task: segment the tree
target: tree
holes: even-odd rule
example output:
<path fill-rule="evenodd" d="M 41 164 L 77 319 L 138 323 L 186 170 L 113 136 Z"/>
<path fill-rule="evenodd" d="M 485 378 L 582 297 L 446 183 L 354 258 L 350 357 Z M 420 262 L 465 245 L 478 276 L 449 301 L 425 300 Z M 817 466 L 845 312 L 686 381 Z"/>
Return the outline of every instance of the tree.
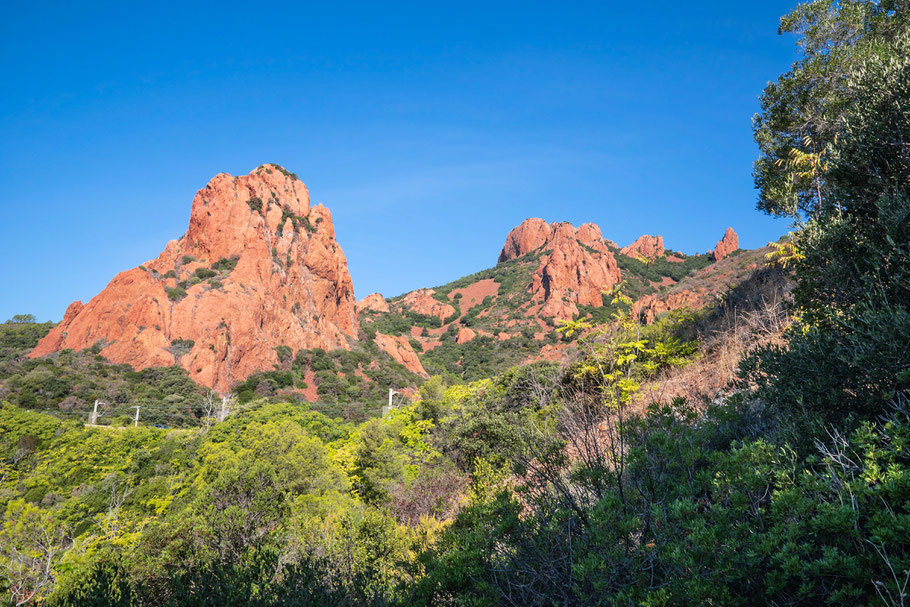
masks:
<path fill-rule="evenodd" d="M 760 351 L 747 362 L 745 378 L 760 387 L 763 398 L 791 411 L 805 431 L 811 417 L 840 422 L 851 416 L 867 417 L 881 414 L 895 394 L 910 387 L 910 353 L 904 345 L 910 341 L 910 157 L 910 6 L 907 2 L 841 2 L 818 0 L 804 4 L 782 20 L 782 30 L 800 34 L 801 59 L 762 94 L 762 113 L 755 120 L 755 137 L 761 152 L 755 168 L 760 208 L 769 213 L 794 215 L 799 226 L 792 239 L 797 284 L 793 295 L 800 319 L 789 334 L 786 347 L 772 346 Z"/>
<path fill-rule="evenodd" d="M 13 324 L 31 324 L 36 322 L 37 320 L 35 316 L 31 314 L 22 314 L 18 315 L 15 315 L 9 320 L 6 322 Z"/>
<path fill-rule="evenodd" d="M 55 521 L 51 513 L 19 499 L 9 502 L 0 533 L 0 562 L 13 605 L 38 603 L 52 588 L 57 575 L 56 568 L 67 544 L 63 527 Z"/>
<path fill-rule="evenodd" d="M 858 96 L 864 92 L 862 85 L 850 79 L 865 61 L 896 56 L 896 50 L 889 43 L 905 34 L 910 10 L 906 0 L 815 0 L 801 4 L 781 20 L 779 32 L 797 34 L 800 57 L 789 72 L 767 86 L 761 96 L 761 111 L 753 120 L 754 137 L 761 152 L 754 169 L 755 183 L 760 192 L 758 208 L 770 214 L 798 217 L 802 212 L 813 217 L 838 206 L 838 202 L 829 200 L 825 166 L 832 146 L 848 121 L 847 114 Z"/>

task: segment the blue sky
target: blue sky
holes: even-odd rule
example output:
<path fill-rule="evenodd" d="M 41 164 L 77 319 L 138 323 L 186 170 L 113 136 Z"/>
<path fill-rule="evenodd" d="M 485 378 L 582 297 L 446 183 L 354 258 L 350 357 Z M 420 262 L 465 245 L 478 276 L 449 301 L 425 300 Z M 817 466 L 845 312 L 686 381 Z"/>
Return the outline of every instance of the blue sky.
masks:
<path fill-rule="evenodd" d="M 750 124 L 762 87 L 788 68 L 795 57 L 793 39 L 776 34 L 778 20 L 795 2 L 764 0 L 759 2 L 543 3 L 198 3 L 6 3 L 0 21 L 4 92 L 0 97 L 0 260 L 0 321 L 20 312 L 58 321 L 69 301 L 94 297 L 116 273 L 157 256 L 167 241 L 185 232 L 193 194 L 218 172 L 246 173 L 264 162 L 276 162 L 301 175 L 315 201 L 330 207 L 359 298 L 377 290 L 389 297 L 414 288 L 444 283 L 494 264 L 508 230 L 530 216 L 600 225 L 606 237 L 624 245 L 643 233 L 662 234 L 668 247 L 690 253 L 707 251 L 731 224 L 745 247 L 758 247 L 786 232 L 789 224 L 757 213 L 750 166 L 756 154 Z"/>

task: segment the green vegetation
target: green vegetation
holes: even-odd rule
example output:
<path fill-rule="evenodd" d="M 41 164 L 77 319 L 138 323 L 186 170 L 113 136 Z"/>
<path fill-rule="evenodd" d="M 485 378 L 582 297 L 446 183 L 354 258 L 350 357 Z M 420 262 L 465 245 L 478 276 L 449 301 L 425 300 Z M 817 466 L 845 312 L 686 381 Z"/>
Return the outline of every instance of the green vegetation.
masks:
<path fill-rule="evenodd" d="M 910 170 L 903 144 L 910 129 L 910 43 L 906 11 L 882 2 L 805 3 L 783 21 L 783 30 L 802 34 L 803 58 L 765 93 L 755 133 L 763 153 L 756 170 L 761 208 L 776 214 L 805 213 L 792 240 L 777 244 L 772 258 L 796 271 L 794 323 L 785 334 L 786 344 L 761 347 L 743 365 L 739 392 L 702 412 L 680 400 L 632 417 L 623 405 L 638 382 L 630 365 L 645 365 L 650 344 L 610 340 L 613 357 L 592 352 L 571 381 L 584 380 L 565 396 L 561 432 L 532 434 L 511 444 L 524 446 L 511 473 L 524 481 L 495 484 L 460 513 L 427 558 L 427 575 L 419 582 L 419 604 L 726 605 L 906 605 L 910 565 L 910 409 L 908 293 Z"/>
<path fill-rule="evenodd" d="M 211 266 L 211 269 L 226 275 L 231 273 L 236 266 L 240 257 L 235 255 L 230 258 L 221 258 Z"/>
<path fill-rule="evenodd" d="M 454 335 L 450 334 L 440 345 L 425 353 L 420 359 L 428 373 L 445 376 L 452 380 L 475 381 L 503 371 L 525 360 L 529 353 L 540 348 L 541 342 L 534 340 L 532 334 L 520 334 L 507 340 L 501 341 L 493 337 L 479 336 L 464 344 L 455 344 Z M 556 338 L 554 334 L 550 339 L 555 342 Z M 453 327 L 453 334 L 458 328 Z"/>
<path fill-rule="evenodd" d="M 186 340 L 177 338 L 171 341 L 169 350 L 176 360 L 178 360 L 192 349 L 195 344 L 194 340 Z"/>
<path fill-rule="evenodd" d="M 279 165 L 272 163 L 275 168 L 284 175 L 293 179 L 299 181 L 299 177 L 294 173 L 287 170 L 283 167 Z"/>
<path fill-rule="evenodd" d="M 415 326 L 423 328 L 440 328 L 443 323 L 438 317 L 419 314 L 409 310 L 399 312 L 392 312 L 385 314 L 373 314 L 368 312 L 365 316 L 364 329 L 372 333 L 379 332 L 384 334 L 398 336 L 410 333 L 411 327 Z"/>
<path fill-rule="evenodd" d="M 434 289 L 433 298 L 453 308 L 453 313 L 441 321 L 438 317 L 422 315 L 396 306 L 403 296 L 390 299 L 391 312 L 382 314 L 367 312 L 361 313 L 361 325 L 368 337 L 373 338 L 376 332 L 397 336 L 410 334 L 412 326 L 425 331 L 450 326 L 440 345 L 424 353 L 412 344 L 428 372 L 468 381 L 489 377 L 519 363 L 540 348 L 540 342 L 533 341 L 533 330 L 528 334 L 520 333 L 505 341 L 483 336 L 464 344 L 455 344 L 454 339 L 460 325 L 492 332 L 498 330 L 502 317 L 517 315 L 523 319 L 519 307 L 530 302 L 530 295 L 526 290 L 543 251 L 537 251 L 520 258 L 501 263 L 494 267 L 462 278 Z M 499 285 L 497 297 L 488 296 L 481 302 L 464 311 L 462 293 L 451 293 L 481 280 L 491 279 Z M 483 312 L 487 312 L 483 318 L 478 317 Z"/>
<path fill-rule="evenodd" d="M 11 319 L 0 325 L 0 366 L 9 364 L 18 358 L 24 356 L 37 345 L 38 341 L 42 338 L 54 327 L 54 323 L 37 323 L 35 317 L 29 313 L 25 315 L 14 315 Z"/>
<path fill-rule="evenodd" d="M 184 370 L 177 367 L 153 368 L 135 371 L 128 365 L 113 365 L 100 356 L 102 343 L 80 352 L 64 350 L 39 359 L 29 359 L 23 356 L 51 326 L 47 324 L 33 325 L 37 330 L 26 337 L 20 326 L 0 325 L 0 344 L 17 343 L 15 349 L 5 350 L 0 363 L 0 400 L 28 409 L 50 412 L 58 418 L 86 421 L 96 399 L 102 402 L 100 423 L 108 424 L 117 416 L 134 414 L 134 406 L 141 406 L 143 423 L 173 426 L 193 426 L 199 423 L 205 390 L 189 378 Z M 192 341 L 174 340 L 170 350 L 176 354 L 184 353 L 192 347 Z"/>
<path fill-rule="evenodd" d="M 316 413 L 288 405 L 265 405 L 234 415 L 204 431 L 183 432 L 145 428 L 114 430 L 88 428 L 10 406 L 0 407 L 0 452 L 5 470 L 2 480 L 4 523 L 0 531 L 0 558 L 21 565 L 9 573 L 7 596 L 14 601 L 60 605 L 113 604 L 262 604 L 279 596 L 298 604 L 324 605 L 346 600 L 359 604 L 375 602 L 390 585 L 404 584 L 410 575 L 405 567 L 437 532 L 436 504 L 419 505 L 407 511 L 393 505 L 409 491 L 419 491 L 429 478 L 411 471 L 440 457 L 426 442 L 429 425 L 405 409 L 359 427 L 337 423 Z M 410 516 L 425 517 L 412 527 L 399 522 Z M 44 558 L 53 565 L 53 578 L 44 574 Z M 296 537 L 297 549 L 284 543 Z M 441 467 L 432 479 L 445 478 Z"/>
<path fill-rule="evenodd" d="M 633 299 L 657 291 L 650 283 L 659 283 L 666 277 L 677 283 L 685 277 L 706 267 L 712 263 L 711 256 L 706 254 L 688 256 L 681 262 L 674 262 L 668 261 L 667 255 L 651 261 L 645 261 L 624 255 L 615 250 L 617 263 L 622 273 L 623 279 L 627 281 L 626 291 Z"/>
<path fill-rule="evenodd" d="M 306 402 L 299 390 L 306 390 L 309 386 L 304 377 L 308 370 L 313 372 L 319 401 L 311 407 L 333 417 L 360 420 L 377 415 L 386 400 L 389 387 L 401 388 L 419 383 L 420 378 L 392 359 L 371 341 L 352 350 L 325 351 L 321 349 L 301 350 L 294 355 L 290 348 L 281 345 L 276 348 L 280 363 L 276 370 L 254 374 L 233 388 L 241 405 L 264 398 L 277 402 L 284 401 Z"/>
<path fill-rule="evenodd" d="M 537 269 L 540 257 L 548 252 L 540 250 L 528 254 L 522 257 L 502 262 L 491 268 L 461 278 L 445 285 L 435 288 L 436 294 L 448 298 L 453 290 L 463 288 L 481 280 L 491 279 L 499 284 L 501 293 L 519 295 L 525 293 L 530 282 L 533 271 Z M 511 305 L 515 307 L 525 302 L 512 301 Z"/>
<path fill-rule="evenodd" d="M 290 218 L 295 232 L 301 226 L 308 232 L 315 232 L 316 228 L 312 226 L 307 216 L 299 216 L 293 213 L 287 205 L 282 206 L 282 217 L 278 226 L 278 230 L 279 236 L 283 231 L 283 227 L 286 221 Z"/>
<path fill-rule="evenodd" d="M 248 205 L 253 212 L 261 213 L 263 209 L 263 203 L 260 197 L 255 196 L 250 198 L 247 202 Z"/>
<path fill-rule="evenodd" d="M 762 98 L 763 112 L 756 124 L 755 137 L 762 153 L 756 165 L 756 183 L 761 193 L 758 207 L 772 214 L 797 214 L 798 229 L 789 242 L 776 244 L 774 258 L 794 267 L 799 279 L 794 295 L 800 319 L 786 348 L 767 348 L 746 370 L 748 379 L 758 383 L 763 397 L 781 403 L 791 414 L 812 421 L 854 425 L 856 420 L 887 412 L 888 403 L 910 387 L 910 367 L 906 345 L 910 340 L 910 191 L 910 159 L 906 152 L 906 135 L 910 129 L 906 108 L 910 95 L 910 37 L 907 10 L 892 11 L 888 3 L 857 2 L 836 13 L 837 19 L 821 18 L 819 2 L 800 7 L 784 21 L 784 28 L 803 34 L 804 57 L 789 74 L 767 88 Z M 832 91 L 826 83 L 833 79 L 842 85 Z"/>
<path fill-rule="evenodd" d="M 559 337 L 553 332 L 548 333 L 542 342 L 533 336 L 541 331 L 534 317 L 526 317 L 522 310 L 531 303 L 528 290 L 533 272 L 537 269 L 540 257 L 548 252 L 541 249 L 519 258 L 503 262 L 492 268 L 462 278 L 434 289 L 433 298 L 454 308 L 454 313 L 441 321 L 438 317 L 424 316 L 396 306 L 403 296 L 390 299 L 391 313 L 364 312 L 361 316 L 361 324 L 366 334 L 372 337 L 377 332 L 395 336 L 410 335 L 411 328 L 435 329 L 448 325 L 439 345 L 425 352 L 412 345 L 428 372 L 466 381 L 473 381 L 495 375 L 535 355 L 545 343 L 556 344 L 559 340 L 572 341 L 570 336 Z M 678 281 L 710 265 L 712 261 L 708 255 L 688 256 L 681 262 L 671 262 L 664 258 L 648 262 L 621 255 L 617 248 L 614 252 L 624 277 L 623 290 L 634 299 L 659 290 L 651 283 L 660 283 L 665 277 Z M 488 278 L 499 284 L 497 297 L 488 296 L 468 309 L 464 310 L 462 293 L 452 292 Z M 611 296 L 604 296 L 603 306 L 579 306 L 580 316 L 596 323 L 609 322 L 617 311 L 630 309 L 630 305 L 611 303 Z M 502 329 L 504 319 L 515 319 L 520 324 L 508 330 L 511 336 L 504 340 L 482 335 L 465 344 L 455 344 L 454 339 L 460 325 L 496 335 Z"/>
<path fill-rule="evenodd" d="M 174 287 L 166 287 L 165 291 L 167 294 L 169 299 L 173 301 L 178 302 L 187 296 L 186 288 L 187 284 L 185 281 L 180 284 Z"/>

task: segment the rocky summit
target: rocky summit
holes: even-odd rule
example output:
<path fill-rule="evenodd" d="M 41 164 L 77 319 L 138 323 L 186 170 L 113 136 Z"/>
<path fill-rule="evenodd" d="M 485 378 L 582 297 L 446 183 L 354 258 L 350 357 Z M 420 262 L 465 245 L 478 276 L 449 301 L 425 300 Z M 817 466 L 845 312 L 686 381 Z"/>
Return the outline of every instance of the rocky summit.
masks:
<path fill-rule="evenodd" d="M 632 257 L 640 257 L 653 260 L 665 254 L 665 249 L 662 236 L 658 236 L 642 235 L 631 244 L 621 249 L 622 254 Z"/>
<path fill-rule="evenodd" d="M 738 250 L 739 246 L 738 236 L 732 227 L 728 227 L 721 240 L 717 242 L 713 251 L 713 256 L 715 261 L 720 261 L 734 252 Z"/>
<path fill-rule="evenodd" d="M 700 308 L 742 280 L 761 264 L 765 249 L 738 255 L 735 241 L 720 263 L 715 262 L 712 254 L 688 255 L 666 248 L 662 236 L 643 235 L 624 249 L 602 235 L 600 227 L 590 222 L 577 227 L 565 222 L 549 223 L 541 218 L 528 218 L 508 233 L 495 266 L 434 288 L 421 288 L 384 301 L 377 293 L 361 300 L 358 310 L 364 334 L 373 338 L 382 351 L 417 375 L 457 376 L 465 380 L 479 379 L 514 365 L 537 360 L 565 360 L 573 357 L 573 339 L 555 331 L 563 321 L 585 318 L 595 323 L 609 323 L 619 308 L 605 293 L 618 286 L 636 303 L 628 309 L 648 324 L 667 312 L 683 307 Z"/>
<path fill-rule="evenodd" d="M 276 165 L 264 165 L 245 176 L 217 175 L 194 196 L 188 230 L 182 238 L 169 242 L 158 258 L 117 275 L 105 289 L 86 304 L 71 303 L 62 322 L 37 344 L 30 356 L 37 357 L 65 348 L 80 350 L 100 343 L 102 356 L 115 363 L 128 363 L 138 369 L 153 366 L 181 365 L 200 384 L 224 391 L 256 371 L 272 368 L 277 362 L 280 349 L 347 349 L 358 330 L 353 286 L 344 255 L 336 240 L 330 211 L 322 205 L 311 206 L 307 187 L 293 174 Z"/>
<path fill-rule="evenodd" d="M 538 312 L 541 316 L 559 319 L 570 319 L 578 315 L 578 305 L 601 306 L 602 291 L 611 289 L 620 279 L 620 271 L 615 258 L 597 225 L 589 222 L 577 228 L 566 222 L 550 224 L 539 218 L 529 218 L 511 231 L 499 256 L 499 262 L 509 261 L 536 251 L 541 252 L 540 263 L 533 275 L 529 287 L 533 300 L 540 303 Z"/>

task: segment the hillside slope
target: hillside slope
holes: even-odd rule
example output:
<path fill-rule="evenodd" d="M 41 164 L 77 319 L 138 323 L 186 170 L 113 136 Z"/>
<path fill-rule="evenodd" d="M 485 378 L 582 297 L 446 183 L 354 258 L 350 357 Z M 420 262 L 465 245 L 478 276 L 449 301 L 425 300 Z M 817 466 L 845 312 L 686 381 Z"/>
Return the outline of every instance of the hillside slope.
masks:
<path fill-rule="evenodd" d="M 744 279 L 761 254 L 739 256 L 737 235 L 729 228 L 710 254 L 686 255 L 666 248 L 662 236 L 644 235 L 624 248 L 605 238 L 597 224 L 580 225 L 529 218 L 509 232 L 494 267 L 433 288 L 423 288 L 389 299 L 373 293 L 357 303 L 345 256 L 336 240 L 330 212 L 321 205 L 311 206 L 308 192 L 297 176 L 276 165 L 262 165 L 244 177 L 219 174 L 194 196 L 187 234 L 169 243 L 158 258 L 119 274 L 89 303 L 73 302 L 62 319 L 29 354 L 35 360 L 63 350 L 92 351 L 92 355 L 136 370 L 180 366 L 193 381 L 224 394 L 234 391 L 245 401 L 259 396 L 295 398 L 341 406 L 345 416 L 381 405 L 390 389 L 408 394 L 430 375 L 442 375 L 453 381 L 484 379 L 515 365 L 536 360 L 571 360 L 574 339 L 555 332 L 562 322 L 583 318 L 599 323 L 608 322 L 617 308 L 608 292 L 617 288 L 636 301 L 635 311 L 648 323 L 664 312 L 683 306 L 701 307 Z M 71 405 L 78 410 L 92 404 L 81 397 Z"/>
<path fill-rule="evenodd" d="M 756 268 L 763 264 L 764 249 L 740 253 L 727 249 L 716 263 L 714 253 L 687 255 L 664 248 L 663 238 L 645 235 L 623 249 L 602 236 L 599 226 L 589 223 L 576 228 L 566 222 L 551 224 L 533 217 L 509 232 L 496 266 L 434 288 L 423 288 L 386 300 L 378 294 L 371 294 L 358 304 L 361 325 L 367 335 L 393 336 L 400 347 L 406 347 L 426 372 L 468 380 L 482 379 L 516 364 L 538 359 L 565 360 L 572 357 L 571 338 L 561 337 L 555 330 L 562 321 L 586 318 L 598 323 L 607 322 L 616 308 L 604 292 L 618 287 L 635 301 L 636 310 L 648 309 L 644 320 L 651 321 L 661 313 L 684 306 L 700 308 L 744 280 Z M 736 233 L 729 229 L 723 246 L 729 246 Z"/>

